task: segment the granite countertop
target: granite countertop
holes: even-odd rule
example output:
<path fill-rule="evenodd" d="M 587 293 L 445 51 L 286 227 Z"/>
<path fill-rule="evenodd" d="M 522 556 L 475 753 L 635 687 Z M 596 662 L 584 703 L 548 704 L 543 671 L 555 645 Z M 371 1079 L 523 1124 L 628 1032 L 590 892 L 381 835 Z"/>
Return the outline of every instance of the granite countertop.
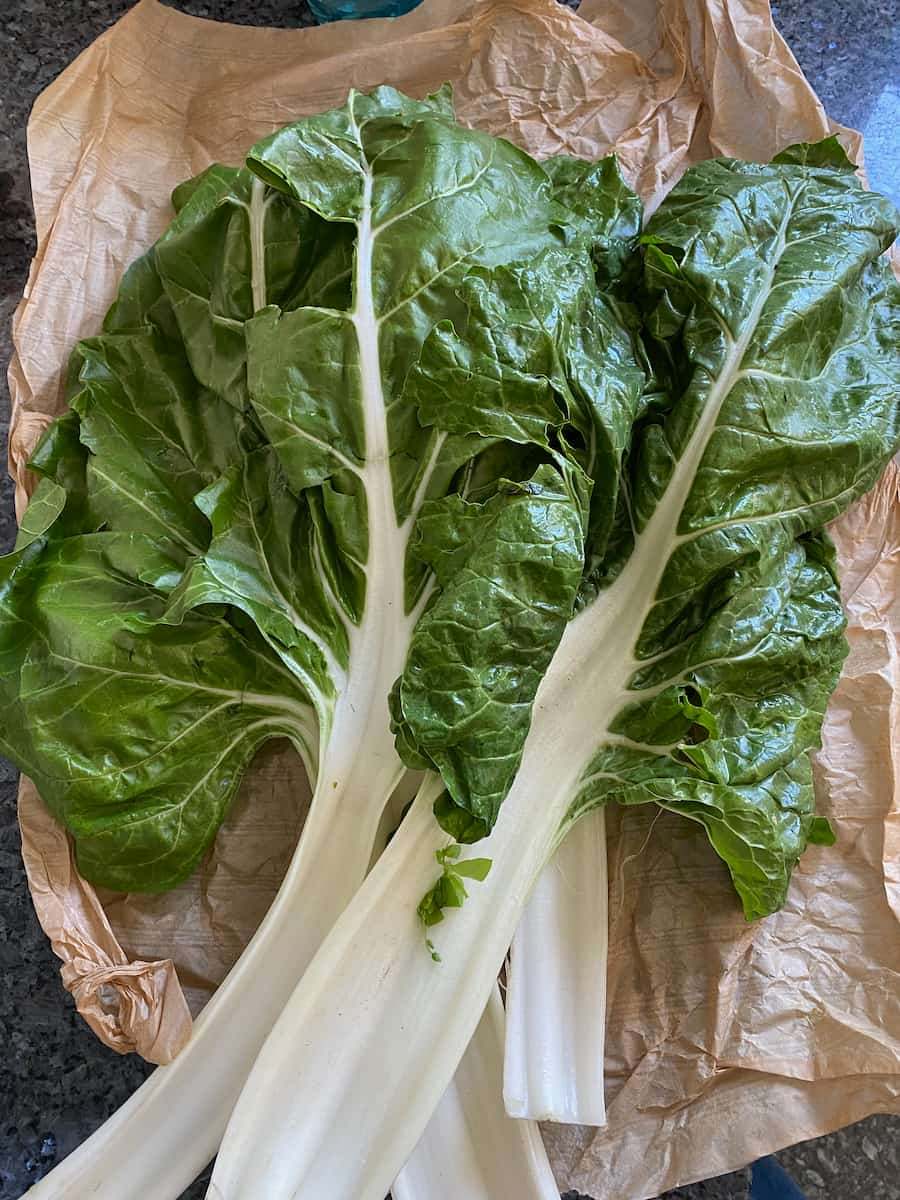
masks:
<path fill-rule="evenodd" d="M 0 1076 L 0 1200 L 16 1199 L 120 1105 L 150 1070 L 137 1056 L 119 1057 L 101 1045 L 80 1019 L 59 980 L 58 963 L 33 914 L 21 863 L 15 811 L 16 776 L 13 768 L 0 757 Z M 870 184 L 900 203 L 900 160 L 894 150 L 900 121 L 900 0 L 779 0 L 771 5 L 775 19 L 832 117 L 865 133 Z M 9 320 L 20 296 L 34 247 L 25 144 L 27 114 L 37 94 L 90 42 L 132 5 L 128 0 L 11 0 L 0 6 L 0 61 L 7 65 L 0 78 L 0 365 L 9 358 Z M 851 1128 L 781 1153 L 778 1157 L 812 1200 L 900 1200 L 900 1118 L 874 1117 Z M 240 23 L 298 26 L 313 23 L 303 0 L 180 0 L 174 6 L 195 15 Z M 741 1200 L 750 1194 L 747 1171 L 670 1192 L 665 1200 Z M 9 549 L 15 537 L 11 487 L 5 477 L 0 484 L 0 553 Z M 5 439 L 8 405 L 4 376 L 0 384 L 0 431 Z M 206 1186 L 199 1180 L 181 1200 L 201 1200 Z"/>

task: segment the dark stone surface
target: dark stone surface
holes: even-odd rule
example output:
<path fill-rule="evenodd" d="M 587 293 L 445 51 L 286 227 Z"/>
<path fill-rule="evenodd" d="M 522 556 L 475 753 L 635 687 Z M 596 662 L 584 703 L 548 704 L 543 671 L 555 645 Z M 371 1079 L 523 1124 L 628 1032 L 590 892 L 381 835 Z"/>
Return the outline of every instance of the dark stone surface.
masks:
<path fill-rule="evenodd" d="M 149 1071 L 134 1055 L 123 1059 L 104 1048 L 81 1021 L 59 981 L 58 964 L 34 916 L 21 865 L 15 811 L 15 772 L 0 758 L 0 1099 L 0 1200 L 14 1200 L 118 1107 Z M 36 96 L 83 48 L 131 6 L 128 0 L 0 0 L 0 229 L 0 364 L 5 365 L 10 353 L 9 320 L 20 295 L 34 248 L 25 145 L 26 118 Z M 863 131 L 867 137 L 869 177 L 872 185 L 900 200 L 900 162 L 894 150 L 900 117 L 900 83 L 896 68 L 900 44 L 899 0 L 781 0 L 772 6 L 778 23 L 832 116 Z M 896 1118 L 874 1117 L 851 1128 L 781 1153 L 779 1159 L 813 1200 L 900 1200 L 900 1123 Z M 195 15 L 236 22 L 289 26 L 311 23 L 303 0 L 186 0 L 175 6 Z M 750 1174 L 745 1171 L 667 1193 L 666 1200 L 747 1200 Z M 14 540 L 12 489 L 4 475 L 0 485 L 0 553 Z M 8 400 L 4 376 L 0 382 L 0 434 L 5 445 Z M 201 1200 L 206 1184 L 199 1180 L 181 1200 Z"/>
<path fill-rule="evenodd" d="M 897 129 L 900 124 L 900 3 L 896 0 L 829 0 L 813 3 L 808 0 L 772 0 L 774 19 L 832 118 L 863 133 L 866 142 L 867 168 L 870 185 L 900 203 L 900 157 L 896 152 Z"/>

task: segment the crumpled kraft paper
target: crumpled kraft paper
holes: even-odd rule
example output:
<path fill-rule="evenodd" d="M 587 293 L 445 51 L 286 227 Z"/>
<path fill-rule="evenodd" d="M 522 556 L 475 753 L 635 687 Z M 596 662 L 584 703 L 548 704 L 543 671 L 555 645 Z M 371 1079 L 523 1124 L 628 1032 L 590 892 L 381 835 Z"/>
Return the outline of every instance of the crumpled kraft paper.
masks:
<path fill-rule="evenodd" d="M 21 512 L 30 490 L 26 456 L 61 403 L 63 368 L 74 341 L 97 330 L 125 266 L 154 240 L 170 218 L 170 188 L 215 160 L 238 164 L 251 143 L 288 121 L 342 103 L 347 89 L 387 82 L 418 95 L 452 80 L 460 119 L 511 139 L 536 155 L 618 153 L 629 178 L 652 208 L 690 163 L 721 154 L 764 160 L 795 141 L 817 139 L 835 130 L 774 27 L 764 0 L 585 0 L 578 15 L 547 0 L 429 0 L 405 18 L 291 31 L 253 29 L 203 22 L 144 0 L 90 47 L 38 98 L 28 131 L 39 248 L 14 325 L 10 459 Z M 879 1111 L 900 1111 L 900 651 L 900 473 L 894 469 L 835 526 L 852 650 L 826 720 L 824 747 L 816 766 L 820 808 L 836 825 L 837 846 L 810 848 L 798 869 L 784 911 L 754 926 L 744 925 L 723 866 L 692 827 L 667 814 L 634 810 L 609 816 L 611 911 L 608 1016 L 608 1129 L 546 1126 L 545 1134 L 560 1184 L 614 1200 L 639 1200 Z M 19 800 L 25 859 L 36 908 L 82 1014 L 108 1045 L 167 1062 L 190 1035 L 190 1019 L 223 978 L 274 897 L 304 818 L 309 792 L 298 761 L 285 745 L 271 745 L 260 755 L 208 859 L 192 881 L 163 897 L 98 893 L 77 876 L 64 835 L 24 779 Z M 840 130 L 851 156 L 861 157 L 859 135 Z"/>

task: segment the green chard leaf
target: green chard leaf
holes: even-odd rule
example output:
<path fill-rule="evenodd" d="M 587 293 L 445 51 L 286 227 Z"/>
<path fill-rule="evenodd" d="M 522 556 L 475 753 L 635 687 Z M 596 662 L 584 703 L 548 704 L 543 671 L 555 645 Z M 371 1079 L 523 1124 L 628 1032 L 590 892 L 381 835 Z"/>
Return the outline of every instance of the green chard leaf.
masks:
<path fill-rule="evenodd" d="M 461 908 L 468 896 L 464 880 L 468 879 L 483 882 L 489 874 L 492 864 L 491 860 L 483 858 L 461 859 L 461 845 L 451 844 L 435 852 L 435 858 L 441 872 L 437 880 L 420 902 L 417 909 L 418 916 L 426 930 L 443 921 L 445 908 Z M 430 940 L 426 939 L 426 944 L 436 962 L 442 961 Z"/>
<path fill-rule="evenodd" d="M 643 210 L 641 200 L 626 184 L 614 154 L 594 162 L 556 155 L 541 164 L 551 179 L 555 196 L 565 210 L 565 221 L 586 239 L 596 269 L 598 284 L 607 288 L 625 276 L 633 276 L 639 265 L 634 255 L 641 233 Z"/>
<path fill-rule="evenodd" d="M 597 296 L 592 250 L 617 244 L 615 206 L 635 204 L 604 167 L 615 201 L 607 206 L 598 182 L 591 199 L 606 224 L 591 229 L 586 209 L 569 216 L 545 169 L 507 142 L 456 125 L 446 90 L 421 102 L 384 88 L 281 130 L 252 149 L 245 168 L 215 166 L 175 190 L 175 219 L 157 244 L 127 272 L 100 334 L 77 346 L 68 378 L 70 412 L 49 430 L 31 462 L 42 478 L 15 555 L 4 561 L 4 749 L 35 777 L 48 805 L 74 836 L 80 869 L 92 881 L 135 890 L 169 887 L 190 872 L 210 843 L 256 747 L 268 737 L 290 736 L 335 813 L 345 789 L 370 795 L 373 822 L 403 771 L 392 733 L 389 694 L 409 655 L 428 674 L 436 652 L 448 654 L 461 695 L 445 696 L 424 755 L 407 735 L 401 691 L 394 696 L 403 757 L 442 769 L 482 804 L 476 823 L 451 800 L 467 838 L 494 816 L 517 753 L 503 744 L 502 722 L 512 716 L 511 741 L 522 741 L 535 687 L 572 611 L 582 570 L 585 522 L 610 524 L 612 491 L 604 484 L 606 518 L 591 515 L 592 462 L 622 460 L 626 441 L 600 413 L 604 373 L 583 342 L 602 326 L 599 358 L 628 359 L 632 336 Z M 514 421 L 501 405 L 481 410 L 475 389 L 443 407 L 417 365 L 439 326 L 478 350 L 484 332 L 471 308 L 480 281 L 540 273 L 545 262 L 544 296 L 568 273 L 573 281 L 539 331 L 559 348 L 551 388 L 524 389 Z M 643 385 L 639 371 L 624 384 L 624 408 Z M 527 654 L 501 635 L 504 624 L 529 641 Z M 491 716 L 483 731 L 474 726 L 476 704 Z M 365 831 L 353 843 L 368 862 Z M 425 703 L 413 687 L 406 702 Z"/>
<path fill-rule="evenodd" d="M 242 417 L 215 394 L 204 389 L 194 377 L 150 252 L 125 273 L 117 300 L 106 318 L 102 335 L 79 342 L 70 367 L 69 405 L 78 418 L 77 433 L 84 451 L 85 493 L 80 505 L 82 530 L 115 529 L 140 531 L 168 541 L 185 556 L 202 552 L 208 542 L 208 521 L 192 501 L 197 493 L 242 456 L 244 444 L 254 440 Z M 43 474 L 48 468 L 41 464 L 52 452 L 42 443 L 31 463 Z M 44 440 L 58 438 L 53 426 Z M 75 477 L 63 484 L 71 492 Z"/>
<path fill-rule="evenodd" d="M 461 842 L 477 840 L 490 830 L 516 771 L 530 720 L 531 700 L 571 614 L 583 566 L 580 479 L 574 470 L 567 481 L 545 465 L 526 483 L 508 484 L 482 508 L 455 496 L 427 504 L 421 518 L 418 554 L 430 563 L 443 590 L 418 623 L 394 705 L 396 723 L 403 725 L 402 745 L 414 728 L 416 751 L 441 773 L 454 803 L 442 802 L 436 811 L 443 827 Z"/>
<path fill-rule="evenodd" d="M 614 612 L 624 596 L 641 621 L 618 621 L 619 635 L 633 642 L 623 698 L 581 779 L 574 812 L 601 803 L 657 803 L 699 822 L 728 866 L 748 918 L 765 915 L 782 905 L 793 865 L 809 841 L 829 841 L 828 824 L 815 817 L 809 751 L 818 747 L 823 713 L 845 654 L 844 623 L 831 548 L 821 528 L 874 482 L 900 438 L 900 375 L 896 355 L 900 298 L 887 263 L 879 257 L 896 235 L 896 215 L 886 201 L 865 191 L 831 144 L 789 151 L 769 166 L 720 159 L 690 170 L 647 225 L 643 311 L 651 356 L 668 382 L 668 401 L 652 408 L 634 430 L 619 508 L 629 552 L 609 569 L 616 582 L 596 599 L 597 611 Z"/>
<path fill-rule="evenodd" d="M 337 308 L 349 307 L 353 241 L 349 227 L 324 221 L 311 210 L 268 188 L 247 167 L 238 169 L 216 165 L 175 191 L 173 198 L 178 214 L 154 249 L 154 260 L 177 321 L 193 371 L 199 382 L 243 412 L 248 406 L 244 325 L 260 309 L 271 303 L 287 310 L 318 303 Z"/>
<path fill-rule="evenodd" d="M 46 804 L 74 835 L 79 869 L 91 881 L 119 890 L 162 891 L 189 875 L 212 840 L 252 755 L 270 737 L 289 737 L 308 762 L 315 753 L 315 716 L 295 678 L 272 657 L 252 628 L 239 631 L 216 610 L 193 615 L 177 628 L 160 623 L 167 588 L 180 574 L 179 561 L 142 532 L 81 534 L 55 541 L 42 549 L 40 540 L 0 561 L 0 655 L 6 692 L 13 679 L 17 689 L 4 716 L 0 745 L 33 778 Z"/>
<path fill-rule="evenodd" d="M 882 255 L 897 234 L 897 215 L 887 201 L 863 190 L 837 145 L 792 148 L 770 166 L 717 159 L 690 170 L 646 225 L 642 284 L 634 292 L 645 350 L 634 355 L 655 373 L 641 393 L 623 383 L 633 366 L 624 352 L 611 361 L 628 369 L 611 389 L 596 386 L 589 349 L 600 341 L 585 321 L 573 322 L 580 358 L 572 354 L 572 334 L 560 335 L 533 276 L 513 303 L 507 277 L 488 289 L 474 276 L 481 340 L 464 345 L 449 328 L 436 327 L 411 378 L 425 378 L 436 388 L 470 371 L 480 411 L 498 412 L 512 390 L 546 404 L 551 393 L 583 437 L 588 410 L 604 449 L 588 468 L 595 477 L 578 609 L 543 673 L 535 704 L 506 746 L 509 768 L 497 790 L 479 789 L 479 757 L 466 752 L 460 777 L 445 769 L 449 794 L 438 805 L 438 820 L 460 841 L 487 833 L 506 785 L 527 796 L 536 761 L 558 763 L 558 787 L 568 798 L 568 822 L 596 805 L 654 803 L 699 822 L 730 871 L 748 919 L 765 915 L 782 905 L 793 866 L 807 843 L 832 840 L 826 821 L 815 817 L 809 753 L 819 745 L 822 718 L 846 651 L 833 554 L 823 527 L 873 483 L 900 441 L 899 290 Z M 435 675 L 432 704 L 406 707 L 401 741 L 427 757 L 444 699 Z M 417 640 L 398 695 L 413 694 Z M 507 304 L 515 319 L 484 321 L 484 315 Z M 620 338 L 636 326 L 629 310 L 618 326 Z"/>

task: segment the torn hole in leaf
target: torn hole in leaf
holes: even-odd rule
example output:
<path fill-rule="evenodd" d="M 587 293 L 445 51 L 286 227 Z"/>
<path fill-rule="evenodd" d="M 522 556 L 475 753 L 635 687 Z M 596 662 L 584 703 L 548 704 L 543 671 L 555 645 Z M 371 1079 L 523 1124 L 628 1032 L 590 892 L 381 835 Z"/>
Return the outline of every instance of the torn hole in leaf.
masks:
<path fill-rule="evenodd" d="M 691 722 L 678 747 L 673 753 L 673 759 L 698 771 L 703 769 L 702 760 L 698 761 L 691 751 L 718 736 L 718 729 L 715 715 L 706 707 L 709 697 L 708 690 L 695 682 L 691 681 L 683 685 L 678 698 L 679 705 L 685 717 L 689 718 Z"/>
<path fill-rule="evenodd" d="M 572 423 L 567 423 L 562 428 L 561 433 L 561 437 L 570 448 L 577 451 L 584 451 L 586 448 L 586 442 L 582 433 Z"/>
<path fill-rule="evenodd" d="M 695 707 L 701 707 L 703 703 L 703 697 L 698 687 L 692 683 L 687 683 L 683 689 L 683 698 L 689 704 Z"/>

